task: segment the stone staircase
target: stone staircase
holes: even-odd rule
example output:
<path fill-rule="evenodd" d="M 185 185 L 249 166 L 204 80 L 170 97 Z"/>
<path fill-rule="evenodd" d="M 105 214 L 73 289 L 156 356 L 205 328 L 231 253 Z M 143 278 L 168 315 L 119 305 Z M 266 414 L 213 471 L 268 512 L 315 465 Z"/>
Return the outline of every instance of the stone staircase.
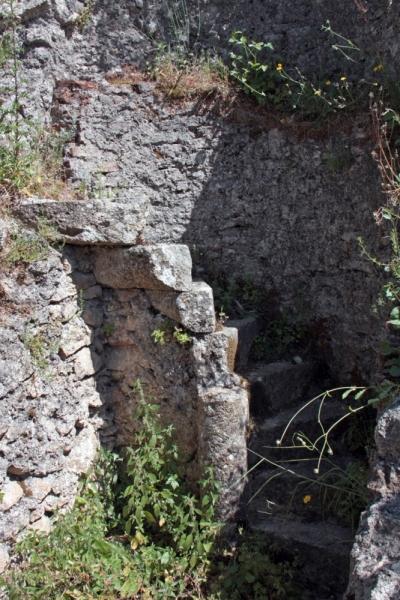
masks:
<path fill-rule="evenodd" d="M 344 453 L 343 444 L 338 441 L 345 429 L 345 425 L 334 428 L 329 438 L 333 451 L 331 456 L 326 453 L 317 473 L 318 453 L 309 451 L 302 445 L 298 431 L 314 441 L 323 433 L 318 418 L 319 402 L 315 402 L 300 412 L 287 431 L 281 445 L 277 444 L 291 418 L 309 400 L 332 386 L 330 381 L 321 381 L 322 368 L 317 361 L 295 357 L 295 361 L 284 361 L 267 364 L 253 364 L 243 368 L 243 354 L 241 354 L 241 373 L 250 383 L 250 410 L 253 426 L 253 432 L 248 445 L 249 474 L 247 490 L 244 499 L 247 524 L 250 529 L 266 536 L 271 543 L 277 545 L 287 558 L 296 558 L 298 565 L 295 578 L 303 598 L 315 600 L 340 600 L 347 586 L 353 531 L 327 510 L 328 502 L 323 500 L 325 491 L 331 489 L 312 483 L 337 468 L 344 469 L 355 458 Z M 319 417 L 326 430 L 348 412 L 348 406 L 339 393 L 326 398 Z M 238 345 L 240 350 L 240 326 L 236 321 L 235 325 L 239 333 Z M 248 335 L 245 342 L 248 348 Z M 248 322 L 245 327 L 248 333 Z"/>

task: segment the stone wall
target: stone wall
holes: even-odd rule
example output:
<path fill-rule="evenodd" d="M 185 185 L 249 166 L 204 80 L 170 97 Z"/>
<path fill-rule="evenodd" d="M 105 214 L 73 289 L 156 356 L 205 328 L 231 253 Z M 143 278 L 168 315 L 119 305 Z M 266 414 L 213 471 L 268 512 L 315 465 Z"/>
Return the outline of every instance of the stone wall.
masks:
<path fill-rule="evenodd" d="M 148 398 L 159 403 L 163 423 L 173 423 L 175 437 L 190 480 L 194 485 L 207 464 L 215 466 L 217 478 L 223 487 L 219 503 L 220 517 L 226 520 L 234 518 L 244 481 L 234 485 L 246 472 L 246 430 L 248 419 L 248 401 L 245 383 L 227 367 L 228 338 L 223 329 L 216 331 L 212 291 L 205 283 L 192 281 L 190 252 L 185 245 L 148 246 L 100 248 L 66 246 L 61 254 L 53 251 L 47 259 L 33 262 L 28 268 L 3 269 L 1 288 L 2 295 L 0 421 L 0 491 L 4 494 L 0 507 L 0 553 L 6 561 L 7 546 L 16 540 L 20 531 L 28 527 L 50 531 L 50 517 L 57 508 L 68 509 L 74 500 L 78 479 L 91 465 L 99 446 L 112 449 L 132 444 L 137 427 L 134 416 L 137 399 L 133 391 L 139 379 Z M 164 345 L 156 343 L 150 335 L 170 318 Z M 188 330 L 188 342 L 180 345 L 173 336 L 175 327 Z"/>
<path fill-rule="evenodd" d="M 102 253 L 87 245 L 125 246 L 187 243 L 201 258 L 197 274 L 210 262 L 231 276 L 252 273 L 256 283 L 273 292 L 282 307 L 295 305 L 297 283 L 307 290 L 308 312 L 324 360 L 341 382 L 372 382 L 380 366 L 377 343 L 387 335 L 383 322 L 370 310 L 382 283 L 377 270 L 361 256 L 356 237 L 362 234 L 372 254 L 385 255 L 389 242 L 373 223 L 372 213 L 382 202 L 379 173 L 370 155 L 373 146 L 367 119 L 361 115 L 341 122 L 335 130 L 295 129 L 289 119 L 271 119 L 251 102 L 219 106 L 208 101 L 170 105 L 147 80 L 133 85 L 110 85 L 105 75 L 122 73 L 123 65 L 144 66 L 152 48 L 148 34 L 161 43 L 171 34 L 165 1 L 98 1 L 88 27 L 81 32 L 72 25 L 84 4 L 75 0 L 27 0 L 21 3 L 23 64 L 29 92 L 23 114 L 74 133 L 67 147 L 65 165 L 71 187 L 86 186 L 86 201 L 26 204 L 15 214 L 30 226 L 44 213 L 59 226 L 60 235 L 82 249 L 67 247 L 63 258 L 57 255 L 29 267 L 25 273 L 2 274 L 4 356 L 1 469 L 3 478 L 2 535 L 8 541 L 30 524 L 47 528 L 54 507 L 71 503 L 79 474 L 88 467 L 100 441 L 109 448 L 128 442 L 133 433 L 131 385 L 140 376 L 149 391 L 160 399 L 164 417 L 180 425 L 182 447 L 194 479 L 199 466 L 220 456 L 218 476 L 226 487 L 244 466 L 244 426 L 247 416 L 246 394 L 239 379 L 227 369 L 225 333 L 193 330 L 191 349 L 177 345 L 155 346 L 149 335 L 166 315 L 179 322 L 185 302 L 163 287 L 162 299 L 142 283 L 120 289 L 114 281 L 103 280 L 96 265 Z M 344 65 L 339 54 L 331 51 L 332 40 L 320 28 L 329 18 L 334 29 L 368 50 L 376 44 L 392 65 L 398 63 L 398 5 L 387 11 L 380 0 L 369 1 L 366 21 L 351 0 L 261 1 L 189 1 L 192 45 L 207 50 L 215 47 L 226 58 L 231 31 L 242 28 L 257 40 L 272 41 L 278 51 L 294 61 L 305 74 L 332 77 L 344 72 L 359 79 L 376 62 L 376 56 L 365 54 L 359 66 Z M 27 330 L 48 335 L 61 349 L 50 357 L 51 380 L 37 373 L 24 343 Z M 232 444 L 233 434 L 222 430 L 234 422 L 238 441 Z M 233 506 L 239 491 L 233 490 L 226 504 Z M 78 289 L 83 289 L 84 311 L 81 316 Z M 115 327 L 109 336 L 103 334 L 106 321 Z"/>

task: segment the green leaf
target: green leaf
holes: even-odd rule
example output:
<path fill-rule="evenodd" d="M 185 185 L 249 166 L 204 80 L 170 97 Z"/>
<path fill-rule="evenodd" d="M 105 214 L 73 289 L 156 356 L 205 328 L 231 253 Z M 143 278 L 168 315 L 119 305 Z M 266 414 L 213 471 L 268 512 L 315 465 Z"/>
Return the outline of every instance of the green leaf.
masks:
<path fill-rule="evenodd" d="M 193 569 L 196 566 L 197 562 L 198 559 L 196 555 L 192 555 L 190 559 L 190 565 Z"/>
<path fill-rule="evenodd" d="M 355 388 L 353 387 L 348 389 L 342 394 L 342 399 L 346 399 L 351 393 L 355 391 Z"/>
<path fill-rule="evenodd" d="M 400 367 L 396 365 L 393 365 L 390 369 L 390 375 L 392 375 L 394 377 L 400 377 Z"/>
<path fill-rule="evenodd" d="M 384 341 L 380 342 L 380 350 L 382 355 L 384 356 L 388 356 L 393 353 L 391 352 L 393 351 L 391 346 L 390 343 L 386 342 L 387 341 Z"/>
<path fill-rule="evenodd" d="M 367 388 L 366 388 L 362 390 L 361 390 L 355 395 L 355 399 L 357 400 L 362 397 L 367 390 Z"/>

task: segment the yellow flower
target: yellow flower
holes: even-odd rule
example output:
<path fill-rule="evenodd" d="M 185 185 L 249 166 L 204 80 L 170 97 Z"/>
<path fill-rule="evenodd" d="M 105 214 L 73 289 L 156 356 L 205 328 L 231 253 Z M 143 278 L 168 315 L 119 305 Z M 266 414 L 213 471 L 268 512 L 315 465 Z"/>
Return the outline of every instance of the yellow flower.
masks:
<path fill-rule="evenodd" d="M 380 84 L 376 82 L 373 83 L 374 86 L 378 86 Z"/>
<path fill-rule="evenodd" d="M 320 95 L 321 94 L 321 90 L 319 89 L 317 90 L 315 90 L 314 94 L 316 95 Z"/>
<path fill-rule="evenodd" d="M 379 70 L 382 70 L 383 69 L 383 65 L 381 64 L 378 65 L 373 68 L 374 73 L 375 72 Z"/>
<path fill-rule="evenodd" d="M 341 81 L 345 81 L 346 80 L 346 76 L 342 76 L 340 79 Z"/>
<path fill-rule="evenodd" d="M 329 81 L 328 79 L 326 82 L 326 85 L 330 85 L 331 83 L 330 79 Z"/>
<path fill-rule="evenodd" d="M 283 67 L 282 63 L 278 63 L 277 68 L 276 70 L 281 71 Z"/>
<path fill-rule="evenodd" d="M 311 500 L 311 495 L 307 495 L 303 497 L 303 503 L 306 504 L 310 502 Z"/>

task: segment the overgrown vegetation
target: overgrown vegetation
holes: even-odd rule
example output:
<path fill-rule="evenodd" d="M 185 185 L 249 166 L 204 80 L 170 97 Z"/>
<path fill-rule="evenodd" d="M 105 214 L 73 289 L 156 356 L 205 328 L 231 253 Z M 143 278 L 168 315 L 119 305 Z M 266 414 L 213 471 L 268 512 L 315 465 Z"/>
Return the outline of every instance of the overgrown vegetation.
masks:
<path fill-rule="evenodd" d="M 94 469 L 83 478 L 72 512 L 58 514 L 49 538 L 38 532 L 29 532 L 17 546 L 19 563 L 5 574 L 3 584 L 11 600 L 21 598 L 58 600 L 74 598 L 191 599 L 228 600 L 228 598 L 270 600 L 295 598 L 291 584 L 292 566 L 284 561 L 278 561 L 263 541 L 245 536 L 241 548 L 224 548 L 220 543 L 220 525 L 213 519 L 218 495 L 218 487 L 211 470 L 206 471 L 204 479 L 199 482 L 200 497 L 194 496 L 187 487 L 176 447 L 173 442 L 173 428 L 161 426 L 157 412 L 159 406 L 148 403 L 139 382 L 134 391 L 138 399 L 137 418 L 140 428 L 133 447 L 127 449 L 123 460 L 111 452 L 102 452 Z"/>
<path fill-rule="evenodd" d="M 48 254 L 52 243 L 56 242 L 58 235 L 57 228 L 50 224 L 44 216 L 39 219 L 37 231 L 33 232 L 28 230 L 13 229 L 10 234 L 10 240 L 5 255 L 5 261 L 9 267 L 14 266 L 19 263 L 29 264 L 35 260 L 39 260 L 45 258 Z"/>
<path fill-rule="evenodd" d="M 67 189 L 62 176 L 62 156 L 64 145 L 72 136 L 71 132 L 57 132 L 46 128 L 25 116 L 25 107 L 29 97 L 27 82 L 21 75 L 21 57 L 24 52 L 20 42 L 22 33 L 17 0 L 0 0 L 0 17 L 3 23 L 2 33 L 0 35 L 0 71 L 2 83 L 0 90 L 2 98 L 0 105 L 0 198 L 3 206 L 19 195 L 27 195 L 42 194 L 56 198 Z"/>

